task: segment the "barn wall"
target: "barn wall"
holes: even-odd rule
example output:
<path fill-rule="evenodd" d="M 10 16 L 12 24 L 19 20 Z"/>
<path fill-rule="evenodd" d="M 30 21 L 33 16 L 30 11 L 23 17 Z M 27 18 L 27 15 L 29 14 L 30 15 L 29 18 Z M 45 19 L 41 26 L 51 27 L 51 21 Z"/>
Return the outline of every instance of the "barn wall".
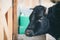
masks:
<path fill-rule="evenodd" d="M 15 28 L 15 27 L 17 27 L 17 26 L 15 26 L 15 24 L 17 25 L 17 22 L 16 21 L 17 21 L 17 19 L 15 19 L 17 14 L 14 11 L 11 10 L 14 8 L 12 7 L 12 0 L 0 0 L 0 40 L 12 40 L 13 39 L 12 36 L 13 36 L 12 34 L 13 34 L 13 30 L 12 29 L 13 29 L 13 27 L 14 27 L 15 29 L 14 30 L 18 28 Z M 15 31 L 14 35 L 15 35 L 16 38 L 17 39 L 17 36 L 16 33 L 18 33 Z M 14 10 L 18 9 L 14 6 L 15 7 Z M 13 24 L 13 21 L 14 21 L 15 24 Z M 14 20 L 13 20 L 13 16 L 14 16 Z M 17 2 L 17 0 L 14 1 Z M 15 14 L 13 15 L 14 12 Z M 15 4 L 15 3 L 14 3 Z M 16 11 L 17 12 L 17 11 Z M 15 20 L 16 20 L 16 21 Z M 13 26 L 14 25 L 14 26 Z M 14 26 L 15 26 L 15 27 Z"/>
<path fill-rule="evenodd" d="M 18 6 L 21 5 L 21 7 L 30 8 L 32 8 L 36 6 L 37 5 L 39 5 L 39 0 L 18 0 L 18 5 L 17 3 Z"/>
<path fill-rule="evenodd" d="M 0 32 L 1 32 L 0 35 L 0 40 L 3 40 L 4 36 L 3 35 L 3 27 L 1 23 L 1 15 L 0 16 L 0 29 L 1 27 Z M 0 14 L 2 13 L 1 8 L 2 4 L 1 6 L 1 0 L 0 1 Z"/>

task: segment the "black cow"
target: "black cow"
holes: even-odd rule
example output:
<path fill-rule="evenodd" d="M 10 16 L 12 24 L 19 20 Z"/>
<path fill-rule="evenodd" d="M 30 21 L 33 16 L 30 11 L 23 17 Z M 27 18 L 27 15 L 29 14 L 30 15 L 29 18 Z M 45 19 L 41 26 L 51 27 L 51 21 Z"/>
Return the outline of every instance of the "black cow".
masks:
<path fill-rule="evenodd" d="M 47 16 L 50 22 L 50 28 L 49 33 L 57 39 L 60 37 L 60 2 L 57 3 L 57 4 L 49 8 L 48 16 Z"/>
<path fill-rule="evenodd" d="M 41 6 L 36 6 L 33 10 L 32 15 L 31 13 L 29 20 L 30 18 L 30 22 L 26 30 L 26 35 L 29 36 L 35 36 L 44 34 L 48 32 L 49 26 L 49 22 L 45 13 L 46 9 L 46 7 L 39 5 Z"/>
<path fill-rule="evenodd" d="M 26 34 L 27 36 L 38 36 L 38 35 L 42 35 L 47 33 L 51 34 L 51 35 L 56 38 L 56 40 L 58 40 L 59 37 L 60 37 L 60 2 L 53 6 L 49 8 L 48 15 L 45 15 L 45 10 L 46 10 L 46 8 L 42 6 L 37 6 L 33 10 L 32 14 L 30 15 L 30 22 L 26 30 Z M 42 22 L 41 21 L 42 21 L 42 19 L 46 21 L 43 21 L 43 24 L 41 25 Z M 44 22 L 46 23 L 44 24 Z M 43 26 L 42 26 L 43 25 Z"/>

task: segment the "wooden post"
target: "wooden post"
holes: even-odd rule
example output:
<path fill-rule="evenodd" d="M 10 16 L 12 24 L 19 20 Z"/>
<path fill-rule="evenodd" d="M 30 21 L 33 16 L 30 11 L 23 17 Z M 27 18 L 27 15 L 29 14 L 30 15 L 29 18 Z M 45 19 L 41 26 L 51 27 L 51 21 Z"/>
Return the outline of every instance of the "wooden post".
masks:
<path fill-rule="evenodd" d="M 12 7 L 11 8 L 9 8 L 10 6 L 9 7 L 7 6 L 7 4 L 4 6 L 2 4 L 4 4 L 2 0 L 0 0 L 0 40 L 12 40 Z M 8 12 L 7 20 L 6 20 L 6 17 L 5 17 L 6 12 Z M 6 8 L 5 10 L 3 10 L 5 6 Z M 8 24 L 7 24 L 7 20 L 8 20 Z M 11 4 L 11 5 L 13 5 Z M 6 1 L 5 1 L 6 2 Z M 8 8 L 7 7 L 8 7 Z M 7 10 L 6 10 L 7 9 Z"/>
<path fill-rule="evenodd" d="M 12 31 L 13 26 L 12 22 L 13 24 L 12 19 L 12 7 L 10 7 L 8 11 L 8 28 L 10 32 L 10 40 L 12 40 Z"/>
<path fill-rule="evenodd" d="M 18 29 L 17 18 L 17 0 L 13 0 L 13 40 L 17 40 Z"/>

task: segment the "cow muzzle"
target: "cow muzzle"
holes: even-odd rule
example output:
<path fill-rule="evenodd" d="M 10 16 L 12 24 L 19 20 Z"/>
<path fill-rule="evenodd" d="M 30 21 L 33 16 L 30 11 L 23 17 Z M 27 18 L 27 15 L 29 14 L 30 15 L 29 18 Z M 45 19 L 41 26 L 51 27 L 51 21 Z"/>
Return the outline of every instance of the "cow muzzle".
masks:
<path fill-rule="evenodd" d="M 34 36 L 34 34 L 33 30 L 26 30 L 25 34 L 27 34 L 25 35 L 30 37 Z"/>

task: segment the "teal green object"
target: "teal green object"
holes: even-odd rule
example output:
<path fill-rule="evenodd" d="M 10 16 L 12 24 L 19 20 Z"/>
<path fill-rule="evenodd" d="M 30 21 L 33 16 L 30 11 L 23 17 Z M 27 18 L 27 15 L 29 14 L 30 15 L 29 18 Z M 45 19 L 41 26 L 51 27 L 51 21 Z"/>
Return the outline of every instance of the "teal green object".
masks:
<path fill-rule="evenodd" d="M 27 16 L 20 16 L 19 20 L 20 18 L 19 22 L 20 26 L 18 28 L 18 34 L 24 34 L 27 27 L 29 23 L 29 17 Z"/>

